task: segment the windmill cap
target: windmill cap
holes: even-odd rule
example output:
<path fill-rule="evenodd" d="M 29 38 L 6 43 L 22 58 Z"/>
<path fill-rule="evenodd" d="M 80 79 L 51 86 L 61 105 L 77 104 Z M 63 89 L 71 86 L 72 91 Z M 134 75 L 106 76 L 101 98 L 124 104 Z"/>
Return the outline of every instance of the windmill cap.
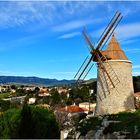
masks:
<path fill-rule="evenodd" d="M 111 39 L 108 45 L 106 50 L 104 51 L 103 52 L 104 55 L 108 57 L 107 58 L 111 59 L 112 60 L 128 60 L 128 59 L 121 47 L 114 35 L 115 34 L 113 34 Z"/>

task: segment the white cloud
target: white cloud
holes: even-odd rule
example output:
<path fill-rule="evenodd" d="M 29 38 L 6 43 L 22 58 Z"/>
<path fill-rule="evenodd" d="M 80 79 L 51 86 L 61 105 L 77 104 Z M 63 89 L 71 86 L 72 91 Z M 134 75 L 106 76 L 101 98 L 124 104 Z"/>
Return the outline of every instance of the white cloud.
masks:
<path fill-rule="evenodd" d="M 0 27 L 5 27 L 22 26 L 27 24 L 31 22 L 32 23 L 37 23 L 36 26 L 37 27 L 41 25 L 42 26 L 47 25 L 56 26 L 52 29 L 55 31 L 67 31 L 69 30 L 78 28 L 97 21 L 98 22 L 102 20 L 98 20 L 99 14 L 100 16 L 101 17 L 105 17 L 105 12 L 100 12 L 100 6 L 108 15 L 111 13 L 115 11 L 114 8 L 115 6 L 119 7 L 116 9 L 123 9 L 122 11 L 129 13 L 130 13 L 131 10 L 131 15 L 134 11 L 138 11 L 139 9 L 137 5 L 129 6 L 125 3 L 120 3 L 116 4 L 116 2 L 111 3 L 113 2 L 93 1 L 86 1 L 88 2 L 82 1 L 42 1 L 30 1 L 26 0 L 28 1 L 14 1 L 10 2 L 10 1 L 1 2 L 0 5 Z M 66 21 L 71 21 L 67 23 L 63 23 Z M 88 19 L 87 17 L 88 14 Z M 74 17 L 75 19 L 72 18 Z M 85 19 L 87 20 L 82 20 Z M 64 24 L 59 24 L 62 23 Z"/>
<path fill-rule="evenodd" d="M 133 75 L 136 76 L 140 75 L 140 71 L 136 71 L 138 72 L 132 72 Z"/>
<path fill-rule="evenodd" d="M 55 32 L 65 32 L 70 31 L 76 29 L 74 30 L 78 30 L 79 28 L 83 28 L 81 29 L 80 30 L 75 32 L 76 31 L 72 32 L 63 34 L 58 37 L 60 39 L 72 38 L 72 37 L 80 35 L 82 31 L 84 28 L 85 27 L 90 24 L 94 24 L 98 23 L 104 19 L 105 18 L 97 18 L 99 19 L 94 20 L 96 19 L 87 19 L 81 20 L 83 19 L 79 20 L 76 20 L 64 23 L 65 24 L 61 24 L 53 27 L 52 30 Z"/>
<path fill-rule="evenodd" d="M 140 23 L 139 22 L 137 23 L 132 23 L 126 24 L 119 26 L 118 27 L 116 30 L 117 33 L 119 38 L 122 39 L 127 39 L 131 38 L 138 37 L 140 36 Z"/>
<path fill-rule="evenodd" d="M 30 22 L 35 22 L 42 23 L 46 24 L 52 21 L 53 15 L 56 9 L 54 8 L 56 7 L 54 3 L 42 1 L 43 2 L 38 1 L 34 2 L 36 1 L 15 1 L 11 2 L 1 2 L 0 9 L 0 26 L 2 27 L 6 27 L 21 26 Z"/>
<path fill-rule="evenodd" d="M 114 31 L 115 33 L 115 35 L 117 39 L 120 43 L 121 45 L 123 44 L 127 45 L 126 44 L 134 43 L 140 41 L 138 37 L 140 37 L 140 24 L 139 22 L 137 23 L 131 23 L 118 26 L 118 28 Z M 106 28 L 104 27 L 98 30 L 94 31 L 91 32 L 91 34 L 92 36 L 97 39 L 98 37 L 99 39 L 99 37 L 104 30 Z M 134 53 L 140 51 L 140 48 L 134 48 L 132 49 L 126 49 L 125 51 L 132 53 Z M 136 38 L 137 36 L 137 40 Z"/>
<path fill-rule="evenodd" d="M 37 76 L 38 78 L 39 74 L 32 72 L 27 72 L 23 71 L 25 72 L 19 71 L 21 72 L 17 71 L 19 72 L 15 71 L 11 71 L 4 70 L 0 71 L 1 76 L 2 75 L 9 76 Z"/>
<path fill-rule="evenodd" d="M 59 37 L 57 38 L 60 39 L 64 39 L 71 38 L 77 36 L 81 34 L 80 32 L 72 32 L 74 33 L 70 33 L 62 35 Z"/>
<path fill-rule="evenodd" d="M 86 26 L 86 25 L 97 22 L 100 20 L 95 20 L 85 19 L 83 20 L 76 20 L 72 21 L 62 24 L 55 26 L 54 26 L 52 30 L 58 32 L 62 32 L 71 30 Z"/>
<path fill-rule="evenodd" d="M 135 43 L 139 41 L 139 39 L 121 39 L 123 40 L 119 40 L 119 42 L 122 46 L 123 43 L 123 45 Z"/>
<path fill-rule="evenodd" d="M 14 74 L 14 72 L 4 71 L 0 71 L 0 75 L 1 73 L 2 75 L 5 74 L 8 75 L 6 74 L 10 75 L 8 74 Z"/>
<path fill-rule="evenodd" d="M 129 52 L 129 54 L 132 53 L 139 53 L 140 52 L 140 48 L 131 48 L 133 49 L 129 48 L 131 49 L 124 49 L 125 52 Z"/>
<path fill-rule="evenodd" d="M 136 69 L 140 69 L 140 65 L 135 65 L 131 68 Z"/>
<path fill-rule="evenodd" d="M 59 18 L 63 19 L 64 16 L 60 15 L 57 8 L 61 7 L 63 13 L 64 15 L 66 11 L 67 15 L 71 8 L 75 13 L 76 8 L 74 5 L 70 7 L 66 6 L 72 2 L 59 2 L 43 1 L 15 1 L 9 2 L 11 1 L 6 1 L 4 2 L 0 2 L 0 26 L 2 27 L 6 27 L 21 26 L 30 22 L 37 22 L 41 24 L 48 24 L 53 22 L 57 22 Z M 62 9 L 66 8 L 65 9 L 65 10 Z M 61 13 L 61 10 L 60 11 Z"/>

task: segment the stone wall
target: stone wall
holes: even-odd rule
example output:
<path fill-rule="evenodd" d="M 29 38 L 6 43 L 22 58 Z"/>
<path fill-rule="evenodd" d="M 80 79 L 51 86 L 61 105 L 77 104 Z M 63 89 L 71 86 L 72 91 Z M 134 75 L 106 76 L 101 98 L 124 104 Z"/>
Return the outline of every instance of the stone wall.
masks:
<path fill-rule="evenodd" d="M 97 85 L 97 102 L 95 114 L 97 115 L 114 114 L 124 111 L 131 111 L 135 109 L 134 102 L 134 94 L 132 76 L 132 65 L 130 61 L 124 60 L 125 61 L 119 60 L 110 60 L 108 62 L 116 74 L 120 82 L 116 85 L 115 84 L 115 88 L 112 88 L 112 85 L 106 74 L 103 74 L 103 70 L 100 68 L 98 68 Z M 104 63 L 104 67 L 105 66 L 107 70 L 108 66 L 108 65 L 105 61 Z M 114 84 L 115 82 L 115 78 L 112 77 L 114 76 L 110 76 L 113 82 Z M 102 80 L 103 76 L 104 75 L 107 80 L 106 81 L 105 81 Z M 107 81 L 108 84 L 106 84 L 106 82 Z M 106 86 L 108 85 L 109 87 Z M 109 73 L 110 75 L 110 72 Z"/>

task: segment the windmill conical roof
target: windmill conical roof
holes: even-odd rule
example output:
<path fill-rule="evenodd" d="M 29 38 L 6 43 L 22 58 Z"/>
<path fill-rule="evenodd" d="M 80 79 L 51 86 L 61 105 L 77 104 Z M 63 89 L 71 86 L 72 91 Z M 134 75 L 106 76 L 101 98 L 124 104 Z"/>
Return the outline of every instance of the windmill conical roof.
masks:
<path fill-rule="evenodd" d="M 106 50 L 103 52 L 107 57 L 108 58 L 112 60 L 128 60 L 128 59 L 121 47 L 114 35 L 113 35 L 108 45 Z"/>

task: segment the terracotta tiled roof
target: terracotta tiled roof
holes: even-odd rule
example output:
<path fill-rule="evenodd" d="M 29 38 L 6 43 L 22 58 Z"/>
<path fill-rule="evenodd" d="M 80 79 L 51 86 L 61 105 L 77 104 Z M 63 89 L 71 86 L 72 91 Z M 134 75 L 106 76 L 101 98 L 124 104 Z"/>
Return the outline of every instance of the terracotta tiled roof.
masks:
<path fill-rule="evenodd" d="M 82 108 L 78 107 L 80 106 L 75 105 L 72 105 L 59 109 L 60 112 L 64 112 L 75 113 L 87 111 L 89 110 Z"/>
<path fill-rule="evenodd" d="M 137 92 L 133 94 L 136 96 L 140 96 L 140 92 Z"/>
<path fill-rule="evenodd" d="M 128 59 L 125 54 L 117 40 L 114 35 L 113 35 L 110 41 L 106 50 L 101 52 L 109 59 L 114 60 L 128 60 Z"/>

